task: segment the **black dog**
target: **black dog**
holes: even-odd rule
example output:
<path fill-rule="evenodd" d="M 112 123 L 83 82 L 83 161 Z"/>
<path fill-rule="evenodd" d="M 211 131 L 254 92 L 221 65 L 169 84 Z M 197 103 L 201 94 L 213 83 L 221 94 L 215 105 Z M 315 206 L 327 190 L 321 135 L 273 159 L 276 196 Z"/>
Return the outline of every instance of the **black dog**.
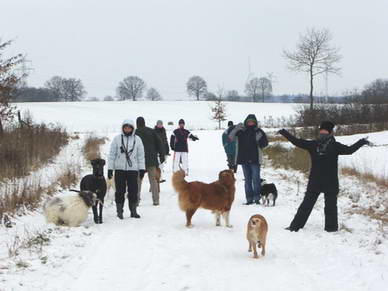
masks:
<path fill-rule="evenodd" d="M 276 186 L 272 183 L 268 184 L 266 184 L 264 179 L 260 179 L 261 187 L 261 196 L 263 201 L 263 205 L 269 205 L 270 200 L 274 201 L 273 202 L 273 206 L 275 206 L 275 204 L 278 194 Z"/>
<path fill-rule="evenodd" d="M 93 174 L 87 175 L 82 178 L 80 186 L 81 191 L 88 190 L 97 194 L 97 204 L 92 206 L 94 221 L 97 225 L 103 223 L 102 217 L 102 213 L 104 200 L 107 190 L 107 186 L 106 181 L 103 174 L 104 165 L 106 160 L 97 158 L 99 159 L 90 160 L 93 168 Z"/>

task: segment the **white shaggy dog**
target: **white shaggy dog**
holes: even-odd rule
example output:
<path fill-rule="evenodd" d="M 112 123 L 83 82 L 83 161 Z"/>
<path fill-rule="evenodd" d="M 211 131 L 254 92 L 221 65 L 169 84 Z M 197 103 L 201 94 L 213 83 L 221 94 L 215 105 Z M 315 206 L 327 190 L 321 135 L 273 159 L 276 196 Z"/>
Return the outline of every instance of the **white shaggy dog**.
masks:
<path fill-rule="evenodd" d="M 95 204 L 97 200 L 96 194 L 90 191 L 84 191 L 70 190 L 79 193 L 78 195 L 67 196 L 61 197 L 55 197 L 50 199 L 45 203 L 43 208 L 47 223 L 53 223 L 57 225 L 76 227 L 85 221 L 88 215 L 89 208 Z"/>

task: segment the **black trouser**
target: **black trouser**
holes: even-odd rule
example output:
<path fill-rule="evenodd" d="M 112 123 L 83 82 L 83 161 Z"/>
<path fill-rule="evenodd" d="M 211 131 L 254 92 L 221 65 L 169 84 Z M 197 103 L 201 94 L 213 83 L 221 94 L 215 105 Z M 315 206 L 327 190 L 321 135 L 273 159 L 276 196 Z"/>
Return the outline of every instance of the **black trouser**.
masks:
<path fill-rule="evenodd" d="M 290 225 L 290 230 L 298 230 L 304 227 L 313 208 L 321 192 L 308 190 L 306 193 L 304 198 L 293 220 Z M 325 231 L 338 231 L 338 220 L 337 199 L 338 191 L 334 192 L 324 192 L 325 206 L 324 210 L 325 216 Z"/>
<path fill-rule="evenodd" d="M 235 155 L 233 154 L 227 154 L 227 158 L 228 168 L 233 170 L 235 174 L 237 171 L 237 166 L 235 162 Z"/>
<path fill-rule="evenodd" d="M 115 185 L 116 189 L 115 196 L 115 200 L 116 204 L 124 204 L 125 200 L 125 193 L 128 192 L 128 200 L 129 204 L 134 204 L 138 202 L 137 196 L 138 186 L 138 171 L 133 171 L 115 170 Z"/>

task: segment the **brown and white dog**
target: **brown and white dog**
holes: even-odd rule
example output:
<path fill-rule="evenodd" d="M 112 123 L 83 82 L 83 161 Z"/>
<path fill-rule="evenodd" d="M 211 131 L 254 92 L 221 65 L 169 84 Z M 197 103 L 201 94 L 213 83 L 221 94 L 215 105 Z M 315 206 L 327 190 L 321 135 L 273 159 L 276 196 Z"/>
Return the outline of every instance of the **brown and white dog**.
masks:
<path fill-rule="evenodd" d="M 172 182 L 173 186 L 179 197 L 179 205 L 182 211 L 186 212 L 186 226 L 191 228 L 192 224 L 191 221 L 192 217 L 198 208 L 202 208 L 210 210 L 216 215 L 216 226 L 220 226 L 220 216 L 222 215 L 225 221 L 226 227 L 232 227 L 229 222 L 229 213 L 234 200 L 235 190 L 235 180 L 233 170 L 224 170 L 219 173 L 219 179 L 212 183 L 208 184 L 196 181 L 188 183 L 185 179 L 185 172 L 181 170 L 173 173 Z"/>
<path fill-rule="evenodd" d="M 249 243 L 249 250 L 247 251 L 251 252 L 253 247 L 254 254 L 254 258 L 258 258 L 257 250 L 257 246 L 258 248 L 262 248 L 261 255 L 264 256 L 265 254 L 266 242 L 268 227 L 267 221 L 266 220 L 262 215 L 257 214 L 252 216 L 251 217 L 248 222 L 247 229 L 247 239 Z"/>

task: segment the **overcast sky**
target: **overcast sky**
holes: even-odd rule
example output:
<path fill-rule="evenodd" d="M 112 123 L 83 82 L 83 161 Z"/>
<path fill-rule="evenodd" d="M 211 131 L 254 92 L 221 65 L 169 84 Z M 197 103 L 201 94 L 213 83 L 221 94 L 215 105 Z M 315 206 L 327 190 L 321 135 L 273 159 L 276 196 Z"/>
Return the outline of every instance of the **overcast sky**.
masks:
<path fill-rule="evenodd" d="M 308 84 L 306 75 L 289 72 L 282 56 L 283 49 L 293 49 L 299 37 L 308 27 L 327 28 L 333 33 L 333 45 L 340 47 L 343 58 L 341 62 L 342 75 L 329 77 L 329 94 L 341 94 L 344 90 L 362 87 L 376 78 L 388 78 L 388 0 L 382 0 L 230 0 L 17 0 L 0 0 L 0 36 L 1 40 L 16 39 L 10 51 L 26 53 L 34 70 L 28 79 L 29 85 L 40 86 L 53 75 L 81 78 L 90 96 L 102 97 L 114 94 L 118 84 L 125 76 L 136 75 L 144 79 L 148 86 L 154 86 L 160 91 L 165 99 L 186 97 L 185 84 L 191 75 L 200 75 L 207 81 L 210 90 L 216 90 L 220 86 L 226 90 L 235 89 L 242 93 L 248 76 L 250 59 L 251 72 L 260 77 L 270 72 L 276 75 L 273 94 L 294 93 L 308 93 Z M 318 78 L 316 93 L 324 93 L 325 83 L 323 78 Z"/>

